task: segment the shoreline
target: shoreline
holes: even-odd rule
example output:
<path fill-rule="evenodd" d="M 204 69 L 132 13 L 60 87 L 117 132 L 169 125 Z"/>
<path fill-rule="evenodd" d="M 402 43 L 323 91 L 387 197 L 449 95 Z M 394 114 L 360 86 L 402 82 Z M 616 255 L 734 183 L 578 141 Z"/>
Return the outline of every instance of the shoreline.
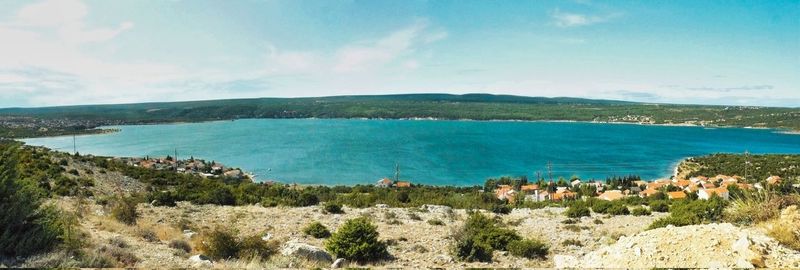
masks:
<path fill-rule="evenodd" d="M 774 127 L 731 126 L 710 125 L 706 125 L 683 123 L 647 123 L 639 122 L 580 120 L 537 120 L 515 119 L 472 119 L 466 118 L 458 119 L 454 119 L 430 117 L 384 118 L 353 117 L 349 118 L 330 118 L 307 117 L 303 118 L 249 118 L 227 119 L 221 119 L 198 121 L 155 122 L 151 123 L 134 123 L 118 125 L 99 126 L 93 129 L 88 129 L 84 131 L 99 130 L 108 130 L 95 133 L 91 132 L 64 135 L 42 136 L 18 138 L 13 138 L 16 140 L 73 136 L 100 135 L 121 132 L 121 127 L 128 126 L 172 125 L 203 123 L 209 123 L 234 121 L 243 120 L 385 120 L 408 121 L 442 121 L 465 122 L 518 122 L 541 123 L 576 123 L 599 124 L 629 125 L 648 126 L 677 127 L 699 127 L 711 129 L 726 128 L 754 129 L 761 130 L 772 130 L 774 133 L 792 135 L 800 135 L 800 130 L 795 130 L 786 128 Z"/>

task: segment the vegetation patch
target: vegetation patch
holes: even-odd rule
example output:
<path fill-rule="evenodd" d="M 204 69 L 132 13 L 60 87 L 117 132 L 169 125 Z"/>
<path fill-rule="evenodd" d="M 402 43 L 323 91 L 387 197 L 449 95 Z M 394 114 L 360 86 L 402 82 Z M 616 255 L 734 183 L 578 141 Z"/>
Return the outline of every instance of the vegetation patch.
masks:
<path fill-rule="evenodd" d="M 325 248 L 335 256 L 339 258 L 343 258 L 361 263 L 380 260 L 389 258 L 389 254 L 386 248 L 386 244 L 378 240 L 378 236 L 377 227 L 370 222 L 367 218 L 361 217 L 347 221 L 334 233 L 325 242 Z"/>
<path fill-rule="evenodd" d="M 303 229 L 304 234 L 311 236 L 315 238 L 326 238 L 330 236 L 331 234 L 329 230 L 322 224 L 319 222 L 312 222 Z"/>

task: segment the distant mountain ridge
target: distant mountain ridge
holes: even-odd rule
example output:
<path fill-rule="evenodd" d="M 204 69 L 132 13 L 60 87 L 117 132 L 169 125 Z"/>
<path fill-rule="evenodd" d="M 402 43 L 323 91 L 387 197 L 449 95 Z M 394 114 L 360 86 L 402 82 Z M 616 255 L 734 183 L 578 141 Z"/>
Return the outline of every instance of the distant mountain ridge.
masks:
<path fill-rule="evenodd" d="M 252 118 L 351 118 L 396 119 L 423 118 L 441 119 L 500 120 L 615 122 L 650 124 L 755 127 L 800 130 L 800 108 L 784 108 L 743 106 L 656 104 L 611 100 L 558 97 L 551 98 L 485 94 L 396 94 L 390 95 L 337 96 L 290 98 L 261 98 L 95 105 L 87 105 L 27 108 L 0 108 L 0 127 L 14 128 L 19 119 L 2 120 L 15 117 L 28 117 L 50 122 L 43 124 L 25 123 L 25 132 L 6 133 L 10 137 L 27 135 L 36 136 L 59 134 L 107 125 L 190 122 Z M 46 128 L 46 133 L 35 131 L 41 127 Z M 51 130 L 65 130 L 55 133 Z"/>

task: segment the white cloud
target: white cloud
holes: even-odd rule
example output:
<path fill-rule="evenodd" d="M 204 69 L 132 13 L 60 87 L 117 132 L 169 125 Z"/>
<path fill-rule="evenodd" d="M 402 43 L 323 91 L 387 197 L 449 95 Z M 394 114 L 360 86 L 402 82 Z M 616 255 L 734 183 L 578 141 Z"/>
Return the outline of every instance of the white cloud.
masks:
<path fill-rule="evenodd" d="M 556 9 L 550 13 L 554 25 L 564 28 L 586 26 L 601 23 L 607 22 L 619 16 L 619 14 L 613 14 L 602 16 L 598 16 L 575 13 L 565 12 L 560 11 L 559 9 Z"/>
<path fill-rule="evenodd" d="M 414 58 L 414 52 L 421 47 L 446 38 L 447 32 L 440 30 L 432 30 L 427 20 L 418 20 L 408 26 L 392 32 L 385 36 L 375 39 L 352 42 L 328 53 L 313 51 L 282 51 L 271 45 L 268 49 L 267 60 L 267 73 L 271 75 L 311 75 L 319 77 L 330 76 L 351 75 L 363 73 L 372 73 L 385 68 L 399 67 L 409 69 L 416 69 L 421 65 L 418 60 Z"/>

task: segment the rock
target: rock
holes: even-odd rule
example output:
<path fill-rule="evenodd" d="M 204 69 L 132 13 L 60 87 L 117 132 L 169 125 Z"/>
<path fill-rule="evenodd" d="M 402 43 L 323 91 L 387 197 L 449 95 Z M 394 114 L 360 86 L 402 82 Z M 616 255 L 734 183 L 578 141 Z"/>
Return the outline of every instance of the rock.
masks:
<path fill-rule="evenodd" d="M 756 256 L 750 259 L 750 263 L 755 267 L 761 268 L 765 268 L 767 267 L 762 256 Z"/>
<path fill-rule="evenodd" d="M 331 266 L 329 267 L 333 269 L 342 267 L 345 262 L 345 259 L 341 258 L 337 258 L 331 265 Z"/>
<path fill-rule="evenodd" d="M 269 233 L 266 233 L 261 239 L 264 241 L 269 241 L 272 237 L 273 236 Z"/>
<path fill-rule="evenodd" d="M 739 258 L 736 263 L 736 264 L 735 268 L 743 268 L 750 269 L 754 268 L 754 265 L 743 258 Z"/>
<path fill-rule="evenodd" d="M 580 264 L 577 258 L 573 256 L 565 255 L 556 255 L 553 257 L 554 267 L 557 268 L 580 268 Z"/>
<path fill-rule="evenodd" d="M 381 209 L 385 209 L 390 207 L 386 204 L 376 204 L 375 207 Z"/>
<path fill-rule="evenodd" d="M 433 262 L 436 264 L 440 265 L 452 263 L 453 261 L 452 257 L 449 256 L 444 254 L 441 254 L 434 257 Z"/>
<path fill-rule="evenodd" d="M 749 255 L 754 252 L 749 249 L 751 244 L 751 243 L 746 234 L 744 235 L 740 235 L 739 239 L 733 243 L 731 248 L 733 251 L 745 256 Z"/>
<path fill-rule="evenodd" d="M 196 255 L 192 256 L 188 259 L 195 267 L 207 267 L 212 265 L 213 264 L 209 257 L 206 256 L 201 254 Z"/>
<path fill-rule="evenodd" d="M 420 210 L 427 211 L 433 213 L 446 214 L 452 212 L 452 208 L 448 206 L 438 205 L 426 205 L 428 204 L 420 206 Z"/>
<path fill-rule="evenodd" d="M 183 233 L 184 237 L 191 239 L 196 233 L 190 230 L 184 230 Z"/>
<path fill-rule="evenodd" d="M 641 256 L 641 249 L 640 247 L 636 247 L 634 250 L 635 253 L 637 257 Z"/>
<path fill-rule="evenodd" d="M 332 262 L 333 260 L 330 254 L 318 247 L 292 240 L 293 241 L 286 242 L 283 246 L 281 253 L 286 256 L 293 257 L 301 257 L 307 260 L 315 262 Z"/>

